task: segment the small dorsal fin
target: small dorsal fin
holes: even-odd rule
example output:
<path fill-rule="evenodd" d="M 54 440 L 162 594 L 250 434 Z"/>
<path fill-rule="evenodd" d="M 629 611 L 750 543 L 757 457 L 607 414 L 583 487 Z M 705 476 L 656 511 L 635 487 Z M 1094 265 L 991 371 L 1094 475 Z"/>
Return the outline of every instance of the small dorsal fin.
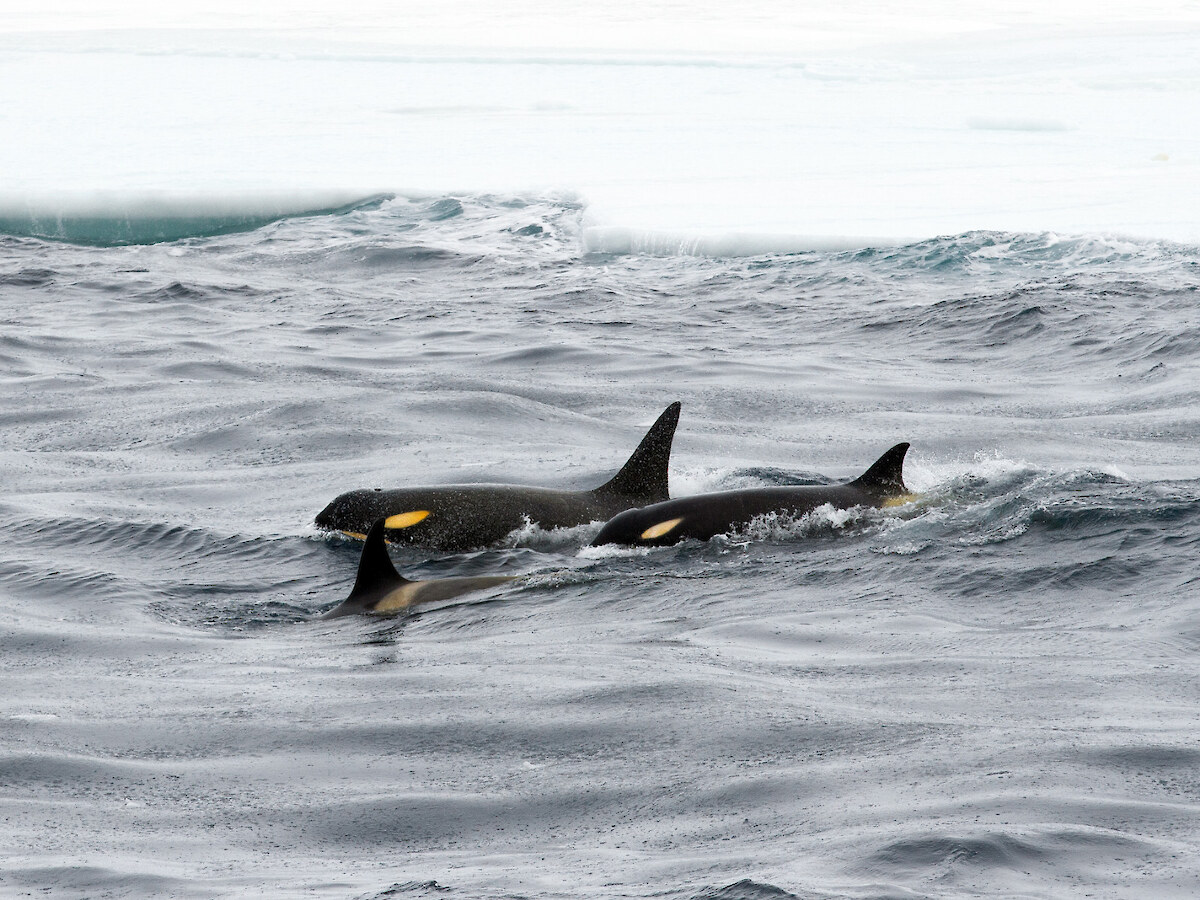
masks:
<path fill-rule="evenodd" d="M 352 600 L 363 594 L 378 591 L 381 587 L 400 585 L 409 581 L 398 573 L 389 556 L 384 539 L 385 519 L 379 519 L 371 527 L 366 537 L 359 563 L 355 584 L 347 600 Z"/>
<path fill-rule="evenodd" d="M 903 462 L 910 443 L 902 442 L 887 451 L 859 478 L 849 483 L 849 486 L 883 495 L 906 494 L 908 490 L 904 483 L 902 475 Z"/>
<path fill-rule="evenodd" d="M 626 496 L 647 504 L 668 500 L 668 467 L 674 434 L 679 420 L 681 405 L 677 400 L 666 408 L 646 434 L 637 448 L 617 474 L 608 482 L 595 489 L 595 493 Z"/>

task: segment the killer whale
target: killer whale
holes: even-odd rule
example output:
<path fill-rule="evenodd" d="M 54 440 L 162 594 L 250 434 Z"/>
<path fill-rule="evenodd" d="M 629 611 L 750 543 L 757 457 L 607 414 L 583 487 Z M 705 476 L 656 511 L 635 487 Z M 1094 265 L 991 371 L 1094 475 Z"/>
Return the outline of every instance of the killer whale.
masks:
<path fill-rule="evenodd" d="M 664 546 L 689 538 L 703 541 L 746 525 L 756 516 L 773 513 L 784 513 L 799 516 L 827 504 L 844 509 L 860 506 L 879 507 L 907 501 L 912 497 L 903 481 L 902 468 L 909 443 L 900 443 L 888 450 L 859 478 L 841 485 L 756 488 L 703 494 L 676 499 L 622 512 L 607 522 L 593 540 L 592 545 L 619 544 L 642 546 Z"/>
<path fill-rule="evenodd" d="M 390 559 L 384 539 L 385 527 L 382 518 L 368 530 L 360 557 L 355 584 L 350 595 L 341 603 L 321 616 L 326 619 L 358 614 L 384 615 L 400 613 L 414 605 L 448 599 L 467 593 L 492 587 L 515 579 L 520 576 L 488 576 L 447 578 L 422 581 L 412 581 L 401 576 Z"/>
<path fill-rule="evenodd" d="M 677 401 L 666 408 L 616 475 L 606 483 L 592 490 L 572 491 L 504 484 L 469 484 L 393 489 L 360 489 L 341 494 L 316 516 L 315 524 L 321 529 L 341 532 L 361 539 L 377 519 L 385 519 L 386 540 L 452 553 L 496 543 L 530 521 L 545 529 L 570 527 L 610 518 L 620 511 L 668 500 L 668 463 L 681 406 Z"/>

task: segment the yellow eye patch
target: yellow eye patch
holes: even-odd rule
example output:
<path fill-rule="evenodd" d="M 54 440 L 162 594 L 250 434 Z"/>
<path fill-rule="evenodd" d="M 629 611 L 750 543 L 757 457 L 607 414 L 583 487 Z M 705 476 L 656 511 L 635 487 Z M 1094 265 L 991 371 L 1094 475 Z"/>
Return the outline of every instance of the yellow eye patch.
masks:
<path fill-rule="evenodd" d="M 670 519 L 652 526 L 644 531 L 640 536 L 642 540 L 648 540 L 657 538 L 666 535 L 676 527 L 684 520 L 681 516 L 680 518 Z"/>
<path fill-rule="evenodd" d="M 421 510 L 403 513 L 391 516 L 386 519 L 384 523 L 385 528 L 393 530 L 406 528 L 416 524 L 422 521 L 430 515 L 430 512 L 426 510 Z"/>
<path fill-rule="evenodd" d="M 363 534 L 344 530 L 340 532 L 348 537 L 358 540 L 362 540 L 365 541 L 367 535 Z"/>
<path fill-rule="evenodd" d="M 902 506 L 917 500 L 921 495 L 909 493 L 886 499 L 882 504 L 882 508 L 892 508 Z"/>

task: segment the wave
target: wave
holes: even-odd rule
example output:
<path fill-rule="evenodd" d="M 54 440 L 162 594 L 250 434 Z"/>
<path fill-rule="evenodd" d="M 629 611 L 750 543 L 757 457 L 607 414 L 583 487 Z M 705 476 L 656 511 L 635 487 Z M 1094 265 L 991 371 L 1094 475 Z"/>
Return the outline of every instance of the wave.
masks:
<path fill-rule="evenodd" d="M 705 889 L 694 895 L 693 900 L 800 900 L 818 895 L 807 892 L 798 894 L 768 883 L 756 882 L 750 879 L 744 879 L 717 889 Z"/>
<path fill-rule="evenodd" d="M 444 896 L 453 892 L 453 888 L 442 885 L 434 879 L 429 881 L 397 882 L 382 890 L 368 896 L 363 897 L 363 900 L 389 900 L 389 898 L 408 897 L 423 898 Z"/>
<path fill-rule="evenodd" d="M 6 879 L 27 889 L 29 894 L 53 892 L 62 896 L 91 897 L 100 896 L 192 896 L 192 880 L 143 871 L 140 867 L 131 870 L 93 865 L 51 865 L 47 866 L 13 867 L 6 870 Z"/>
<path fill-rule="evenodd" d="M 358 555 L 355 550 L 345 553 L 318 540 L 306 537 L 228 534 L 190 525 L 102 518 L 38 516 L 0 512 L 0 524 L 8 534 L 9 557 L 0 566 L 0 589 L 18 598 L 25 613 L 51 603 L 56 616 L 92 607 L 99 596 L 111 608 L 122 607 L 122 615 L 136 620 L 145 612 L 167 624 L 233 633 L 306 620 L 344 595 Z M 277 578 L 264 577 L 263 572 L 277 564 L 284 567 Z"/>
<path fill-rule="evenodd" d="M 1195 256 L 1195 247 L 1173 241 L 1139 238 L 1107 233 L 1010 232 L 978 230 L 942 235 L 805 234 L 748 230 L 723 231 L 678 229 L 661 230 L 585 222 L 581 233 L 585 253 L 616 256 L 695 257 L 729 258 L 763 256 L 816 255 L 823 256 L 845 254 L 845 260 L 892 264 L 902 269 L 969 272 L 974 274 L 1019 258 L 1023 263 L 1060 267 L 1064 264 L 1126 266 L 1176 265 Z"/>
<path fill-rule="evenodd" d="M 0 234 L 100 247 L 152 244 L 250 231 L 287 219 L 340 215 L 381 206 L 392 194 L 350 195 L 344 192 L 327 192 L 308 195 L 252 193 L 224 197 L 217 195 L 124 194 L 117 196 L 103 194 L 38 197 L 0 197 Z"/>
<path fill-rule="evenodd" d="M 840 263 L 905 277 L 931 272 L 968 277 L 1010 272 L 1018 262 L 1026 275 L 1060 273 L 1065 265 L 1109 276 L 1113 268 L 1136 280 L 1170 278 L 1195 269 L 1195 247 L 1173 242 L 1102 234 L 1016 233 L 980 230 L 935 236 L 763 232 L 758 230 L 656 229 L 597 222 L 586 202 L 569 191 L 531 195 L 484 193 L 447 195 L 389 191 L 369 193 L 327 190 L 307 192 L 257 192 L 0 194 L 0 235 L 99 247 L 155 244 L 247 232 L 292 219 L 338 219 L 359 212 L 363 217 L 331 230 L 321 227 L 307 237 L 320 240 L 330 253 L 321 257 L 325 266 L 372 271 L 474 264 L 486 259 L 544 257 L 547 250 L 558 259 L 585 257 L 633 257 L 733 259 L 759 257 L 787 258 L 800 267 Z M 34 267 L 4 276 L 13 284 L 35 286 L 54 279 L 51 271 Z M 1088 287 L 1073 283 L 1057 287 Z"/>
<path fill-rule="evenodd" d="M 1005 895 L 1026 895 L 1020 888 L 1029 877 L 1043 879 L 1050 873 L 1072 873 L 1077 879 L 1107 872 L 1113 857 L 1132 856 L 1150 856 L 1167 849 L 1165 843 L 1113 828 L 1064 825 L 1037 827 L 1007 827 L 966 831 L 932 830 L 897 839 L 880 848 L 866 861 L 866 871 L 889 878 L 899 876 L 935 877 L 945 886 L 973 883 L 984 872 L 993 884 L 1007 886 L 1001 892 Z"/>
<path fill-rule="evenodd" d="M 680 231 L 661 231 L 615 226 L 592 225 L 583 230 L 584 252 L 600 255 L 616 255 L 733 257 L 845 251 L 874 247 L 893 247 L 905 244 L 904 238 L 860 235 L 805 235 L 781 233 L 737 232 L 712 233 Z"/>

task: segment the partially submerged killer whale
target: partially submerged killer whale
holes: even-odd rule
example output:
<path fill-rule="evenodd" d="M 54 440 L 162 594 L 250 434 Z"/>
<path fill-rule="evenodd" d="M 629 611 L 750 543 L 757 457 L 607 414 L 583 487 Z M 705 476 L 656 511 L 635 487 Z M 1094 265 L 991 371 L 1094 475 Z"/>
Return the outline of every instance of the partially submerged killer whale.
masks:
<path fill-rule="evenodd" d="M 349 596 L 340 604 L 321 617 L 326 619 L 358 614 L 388 615 L 402 612 L 414 605 L 448 599 L 467 593 L 484 589 L 513 580 L 520 576 L 489 576 L 448 578 L 423 581 L 411 581 L 400 575 L 389 557 L 384 538 L 384 522 L 381 518 L 367 532 L 361 555 L 355 584 Z"/>
<path fill-rule="evenodd" d="M 842 485 L 759 488 L 705 494 L 671 500 L 623 512 L 607 522 L 593 541 L 591 545 L 617 544 L 660 546 L 677 543 L 686 538 L 705 540 L 749 524 L 756 516 L 778 513 L 800 516 L 827 504 L 844 509 L 857 506 L 880 507 L 906 502 L 913 499 L 902 478 L 903 461 L 910 444 L 900 443 L 890 449 L 859 478 Z"/>
<path fill-rule="evenodd" d="M 661 414 L 627 462 L 611 480 L 593 490 L 571 491 L 503 484 L 469 484 L 387 490 L 377 489 L 354 490 L 339 496 L 315 518 L 318 528 L 338 531 L 361 539 L 376 520 L 384 518 L 387 541 L 406 543 L 441 551 L 460 551 L 493 544 L 530 521 L 545 529 L 574 526 L 607 519 L 624 510 L 668 500 L 668 461 L 680 411 L 680 402 L 673 403 Z"/>

